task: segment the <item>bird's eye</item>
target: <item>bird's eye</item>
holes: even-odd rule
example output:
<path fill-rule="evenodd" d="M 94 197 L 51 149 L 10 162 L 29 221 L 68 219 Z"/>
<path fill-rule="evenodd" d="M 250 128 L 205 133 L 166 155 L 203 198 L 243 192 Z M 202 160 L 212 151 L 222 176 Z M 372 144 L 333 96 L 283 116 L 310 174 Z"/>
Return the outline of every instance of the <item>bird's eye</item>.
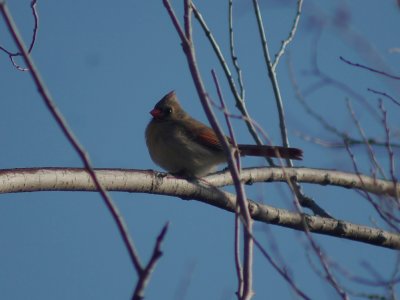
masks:
<path fill-rule="evenodd" d="M 168 107 L 167 107 L 165 111 L 166 111 L 167 114 L 171 114 L 172 112 L 172 108 Z"/>

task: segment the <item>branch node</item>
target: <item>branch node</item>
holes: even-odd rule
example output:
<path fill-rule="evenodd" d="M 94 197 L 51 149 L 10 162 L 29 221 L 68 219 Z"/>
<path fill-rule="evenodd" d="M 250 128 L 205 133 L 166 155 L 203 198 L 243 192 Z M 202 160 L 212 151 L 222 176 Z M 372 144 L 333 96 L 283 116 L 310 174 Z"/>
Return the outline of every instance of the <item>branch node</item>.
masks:
<path fill-rule="evenodd" d="M 254 180 L 251 176 L 248 180 L 244 181 L 244 184 L 247 185 L 253 185 L 254 184 Z"/>
<path fill-rule="evenodd" d="M 328 174 L 325 174 L 324 179 L 321 183 L 321 185 L 325 185 L 323 186 L 329 185 L 333 182 L 332 181 L 330 174 L 326 173 Z"/>
<path fill-rule="evenodd" d="M 253 202 L 249 201 L 248 204 L 248 209 L 251 216 L 254 216 L 258 210 L 257 204 Z"/>
<path fill-rule="evenodd" d="M 338 222 L 335 230 L 338 234 L 343 235 L 348 231 L 348 227 L 346 223 L 343 221 L 342 220 L 338 220 Z"/>

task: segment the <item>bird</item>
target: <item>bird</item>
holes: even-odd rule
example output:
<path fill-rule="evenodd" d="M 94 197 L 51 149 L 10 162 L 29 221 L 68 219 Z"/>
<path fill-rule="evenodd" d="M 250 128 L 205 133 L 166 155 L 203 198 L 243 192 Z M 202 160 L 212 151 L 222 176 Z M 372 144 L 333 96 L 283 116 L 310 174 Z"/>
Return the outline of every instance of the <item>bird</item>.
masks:
<path fill-rule="evenodd" d="M 145 138 L 150 156 L 154 163 L 170 173 L 174 175 L 189 178 L 201 178 L 213 172 L 219 164 L 227 162 L 227 157 L 221 144 L 214 130 L 201 122 L 191 117 L 182 107 L 175 92 L 171 91 L 164 96 L 154 107 L 150 112 L 152 117 L 145 131 Z M 303 151 L 297 148 L 291 148 L 278 146 L 238 144 L 238 150 L 241 156 L 252 156 L 275 157 L 301 160 Z M 226 137 L 229 143 L 232 145 L 231 139 Z"/>

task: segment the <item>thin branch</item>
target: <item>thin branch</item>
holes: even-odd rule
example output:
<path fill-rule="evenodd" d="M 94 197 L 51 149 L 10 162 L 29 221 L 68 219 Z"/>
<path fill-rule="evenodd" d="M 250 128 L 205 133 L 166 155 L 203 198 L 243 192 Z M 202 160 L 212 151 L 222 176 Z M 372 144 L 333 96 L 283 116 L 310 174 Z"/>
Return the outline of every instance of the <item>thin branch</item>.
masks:
<path fill-rule="evenodd" d="M 222 112 L 224 116 L 229 118 L 241 120 L 252 123 L 257 132 L 257 134 L 260 134 L 263 140 L 266 144 L 273 145 L 273 143 L 269 137 L 267 133 L 261 125 L 257 123 L 254 119 L 249 119 L 245 116 L 244 115 L 234 114 L 230 113 L 227 109 L 216 103 L 211 99 L 209 99 L 212 105 Z"/>
<path fill-rule="evenodd" d="M 361 140 L 348 136 L 343 131 L 342 141 L 330 141 L 308 135 L 296 130 L 294 133 L 299 137 L 306 141 L 322 146 L 326 148 L 345 148 L 346 146 L 343 140 L 345 140 L 347 144 L 352 146 L 363 145 L 367 143 L 372 146 L 385 147 L 387 142 L 379 141 L 378 142 L 375 138 L 367 137 L 366 136 L 366 140 Z M 400 148 L 400 144 L 392 143 L 391 146 L 393 148 Z"/>
<path fill-rule="evenodd" d="M 337 280 L 332 271 L 323 250 L 316 242 L 311 236 L 309 228 L 305 225 L 305 230 L 306 236 L 311 246 L 319 260 L 325 273 L 323 277 L 324 278 L 325 278 L 336 291 L 343 300 L 348 300 L 349 298 L 347 293 L 340 284 Z"/>
<path fill-rule="evenodd" d="M 171 6 L 168 0 L 164 0 L 163 2 L 178 33 L 180 35 L 183 48 L 194 83 L 200 100 L 207 117 L 212 127 L 216 133 L 227 156 L 228 164 L 230 170 L 234 181 L 237 194 L 237 201 L 240 207 L 240 214 L 243 218 L 244 224 L 251 232 L 252 220 L 246 202 L 246 198 L 244 189 L 239 177 L 239 171 L 230 146 L 218 123 L 209 103 L 207 93 L 198 68 L 191 34 L 191 21 L 192 5 L 191 0 L 185 0 L 184 4 L 185 14 L 184 23 L 186 35 L 182 37 L 183 31 Z M 251 298 L 253 294 L 252 285 L 252 271 L 253 243 L 251 238 L 245 231 L 244 244 L 244 254 L 243 277 L 244 281 L 243 286 L 243 294 L 240 299 L 246 300 Z"/>
<path fill-rule="evenodd" d="M 341 56 L 338 58 L 344 62 L 352 66 L 367 70 L 372 72 L 377 73 L 384 76 L 391 78 L 391 79 L 400 80 L 400 77 L 398 76 L 392 75 L 387 73 L 383 71 L 377 70 L 373 68 L 357 63 L 352 62 L 348 60 Z"/>
<path fill-rule="evenodd" d="M 294 282 L 287 270 L 283 268 L 281 268 L 276 264 L 272 258 L 268 253 L 256 239 L 254 239 L 254 242 L 256 246 L 260 251 L 262 254 L 268 261 L 273 267 L 289 284 L 297 295 L 302 298 L 306 300 L 312 299 L 308 296 L 297 287 Z"/>
<path fill-rule="evenodd" d="M 385 173 L 384 171 L 377 160 L 377 159 L 373 150 L 360 123 L 360 122 L 356 116 L 349 99 L 347 99 L 346 103 L 351 116 L 353 121 L 355 124 L 359 132 L 362 137 L 364 143 L 367 147 L 368 153 L 373 164 L 375 168 L 377 168 L 379 172 L 384 179 L 386 179 Z"/>
<path fill-rule="evenodd" d="M 389 158 L 389 167 L 392 180 L 394 184 L 395 185 L 396 185 L 398 181 L 396 176 L 395 173 L 395 160 L 393 151 L 391 145 L 390 133 L 390 129 L 387 120 L 387 112 L 384 106 L 383 107 L 383 102 L 381 99 L 379 102 L 379 107 L 382 113 L 382 124 L 385 131 L 386 141 L 386 146 Z M 400 193 L 397 192 L 395 196 L 395 197 L 399 203 L 400 200 Z"/>
<path fill-rule="evenodd" d="M 192 5 L 191 0 L 185 0 L 184 4 L 185 8 L 185 13 L 184 24 L 186 33 L 188 33 L 185 39 L 181 38 L 182 45 L 195 86 L 200 100 L 207 117 L 212 127 L 216 133 L 227 156 L 228 164 L 230 170 L 234 181 L 237 194 L 237 198 L 240 208 L 240 213 L 244 220 L 244 225 L 251 231 L 252 221 L 246 202 L 246 198 L 244 189 L 239 177 L 239 171 L 230 146 L 223 133 L 212 110 L 208 100 L 206 89 L 203 82 L 197 65 L 193 42 L 191 35 L 191 21 Z M 244 246 L 244 255 L 243 278 L 244 279 L 242 299 L 246 300 L 251 298 L 253 294 L 252 285 L 252 269 L 253 243 L 251 238 L 245 231 Z M 164 0 L 164 5 L 169 8 L 167 9 L 178 33 L 182 31 L 176 17 L 168 0 Z"/>
<path fill-rule="evenodd" d="M 255 13 L 259 31 L 260 38 L 264 55 L 265 63 L 267 67 L 268 73 L 273 89 L 278 112 L 281 136 L 282 142 L 285 147 L 289 147 L 289 141 L 287 133 L 286 121 L 284 113 L 284 109 L 279 86 L 276 74 L 276 71 L 273 67 L 270 56 L 267 42 L 262 18 L 258 3 L 258 0 L 253 0 L 253 5 Z M 331 217 L 327 212 L 317 205 L 313 199 L 309 197 L 304 194 L 300 185 L 294 180 L 288 181 L 288 183 L 291 187 L 293 192 L 296 196 L 301 205 L 310 209 L 316 214 L 328 217 Z M 286 159 L 287 166 L 293 167 L 293 163 L 291 159 Z"/>
<path fill-rule="evenodd" d="M 292 27 L 289 33 L 289 35 L 286 39 L 282 41 L 281 47 L 275 56 L 275 59 L 272 65 L 273 70 L 275 70 L 278 64 L 280 59 L 284 54 L 288 45 L 291 43 L 294 38 L 297 29 L 301 14 L 302 10 L 303 0 L 297 0 L 297 8 L 296 15 L 294 19 Z"/>
<path fill-rule="evenodd" d="M 250 287 L 248 282 L 251 282 L 252 278 L 252 274 L 251 270 L 252 266 L 253 246 L 253 242 L 251 237 L 252 233 L 252 220 L 249 212 L 247 208 L 246 198 L 242 182 L 240 180 L 241 163 L 235 136 L 232 125 L 228 116 L 225 114 L 225 119 L 227 124 L 231 139 L 234 152 L 233 152 L 229 143 L 227 142 L 221 129 L 219 128 L 218 133 L 224 141 L 224 145 L 225 151 L 229 153 L 228 161 L 233 160 L 232 161 L 237 163 L 232 163 L 232 168 L 231 173 L 235 183 L 235 187 L 238 197 L 237 203 L 241 209 L 236 213 L 235 220 L 242 214 L 238 213 L 244 208 L 247 212 L 243 216 L 243 226 L 245 227 L 244 238 L 244 266 L 242 270 L 242 274 L 238 276 L 238 289 L 237 294 L 239 299 L 244 299 L 251 298 L 252 291 L 249 292 Z M 218 80 L 214 70 L 211 71 L 223 111 L 227 111 Z M 239 238 L 240 226 L 235 226 L 235 251 L 235 256 L 239 257 L 240 242 Z M 236 268 L 240 270 L 240 261 L 236 260 Z"/>
<path fill-rule="evenodd" d="M 258 3 L 258 0 L 253 0 L 253 5 L 255 13 L 259 31 L 260 38 L 264 55 L 265 63 L 267 67 L 269 77 L 272 85 L 276 103 L 278 112 L 280 129 L 281 136 L 282 142 L 285 147 L 290 147 L 287 132 L 286 122 L 281 94 L 275 70 L 273 69 L 267 42 L 263 23 L 261 14 Z M 293 166 L 291 159 L 286 159 L 287 165 L 291 167 Z"/>
<path fill-rule="evenodd" d="M 31 53 L 35 44 L 38 30 L 39 19 L 36 6 L 37 2 L 37 0 L 32 0 L 30 6 L 31 6 L 32 14 L 34 18 L 34 24 L 33 33 L 30 45 L 28 49 L 28 53 Z M 15 62 L 15 57 L 22 56 L 23 56 L 21 52 L 14 52 L 14 53 L 8 50 L 0 45 L 0 49 L 8 55 L 13 65 L 17 70 L 22 71 L 29 71 L 29 69 L 27 68 L 22 67 Z M 4 5 L 1 2 L 0 5 Z M 5 1 L 4 4 L 5 6 Z"/>
<path fill-rule="evenodd" d="M 231 141 L 231 143 L 234 149 L 237 149 L 238 147 L 235 136 L 232 124 L 231 124 L 229 116 L 229 111 L 226 106 L 225 103 L 220 86 L 215 70 L 212 69 L 211 72 L 217 91 L 221 106 L 220 107 L 221 109 L 224 113 L 225 120 L 228 128 L 229 134 Z M 241 169 L 241 165 L 240 156 L 238 155 L 238 151 L 235 151 L 235 156 L 237 165 L 239 170 Z M 213 105 L 214 101 L 212 101 Z"/>
<path fill-rule="evenodd" d="M 98 178 L 92 166 L 88 155 L 80 144 L 78 140 L 70 129 L 66 121 L 56 106 L 37 69 L 25 46 L 18 29 L 4 1 L 0 0 L 0 10 L 6 22 L 8 29 L 11 34 L 21 53 L 39 92 L 46 106 L 67 139 L 79 156 L 95 185 L 97 190 L 100 194 L 112 216 L 116 224 L 127 249 L 133 264 L 138 274 L 142 271 L 142 266 L 133 242 L 129 234 L 127 226 L 119 210 L 110 197 Z"/>
<path fill-rule="evenodd" d="M 365 189 L 361 189 L 363 195 L 367 200 L 374 208 L 381 218 L 394 230 L 398 232 L 400 231 L 400 228 L 390 219 L 392 219 L 388 214 L 384 212 L 378 204 L 376 204 L 369 193 L 369 191 Z M 346 150 L 347 150 L 353 165 L 353 169 L 354 169 L 358 177 L 361 184 L 364 185 L 364 181 L 359 171 L 357 163 L 354 155 L 349 145 L 346 144 Z M 396 194 L 397 190 L 395 190 Z"/>
<path fill-rule="evenodd" d="M 367 274 L 357 275 L 347 268 L 340 265 L 336 263 L 332 265 L 336 271 L 340 273 L 346 278 L 350 281 L 367 286 L 372 287 L 370 286 L 377 287 L 385 287 L 393 285 L 400 283 L 400 277 L 398 276 L 399 268 L 399 256 L 398 254 L 396 260 L 393 266 L 393 270 L 390 279 L 385 279 L 379 276 L 373 279 L 367 278 Z"/>
<path fill-rule="evenodd" d="M 263 255 L 271 265 L 283 278 L 292 288 L 297 295 L 306 300 L 311 299 L 298 288 L 289 274 L 285 268 L 281 268 L 272 258 L 261 244 L 254 236 L 250 229 L 244 224 L 244 229 L 254 242 L 254 243 Z M 235 258 L 236 268 L 238 275 L 238 290 L 237 294 L 239 299 L 243 292 L 243 276 L 241 271 L 241 267 L 239 257 L 239 251 L 240 247 L 238 235 L 239 235 L 239 228 L 237 223 L 238 219 L 238 215 L 236 212 L 235 221 Z M 224 113 L 224 114 L 229 131 L 233 146 L 236 148 L 237 146 L 235 138 L 233 131 L 232 125 L 229 118 L 230 114 L 228 110 L 225 105 L 219 83 L 216 75 L 213 69 L 212 71 L 213 77 L 221 103 L 221 109 Z M 236 156 L 237 162 L 240 170 L 240 158 L 238 155 L 238 151 L 235 152 Z"/>
<path fill-rule="evenodd" d="M 200 182 L 191 182 L 162 173 L 140 170 L 127 170 L 95 169 L 97 176 L 106 189 L 110 191 L 148 193 L 173 196 L 185 199 L 193 199 L 232 212 L 236 211 L 236 196 L 217 189 L 217 186 L 232 185 L 232 179 L 229 171 L 220 172 L 203 178 Z M 304 220 L 310 232 L 320 233 L 393 249 L 400 249 L 400 235 L 371 227 L 353 224 L 349 222 L 304 214 L 295 213 L 254 202 L 250 200 L 249 205 L 252 218 L 259 221 L 304 231 Z M 8 193 L 46 191 L 98 191 L 86 169 L 70 168 L 33 168 L 24 169 L 0 170 L 0 193 Z M 299 182 L 305 182 L 324 185 L 332 185 L 350 188 L 357 188 L 382 195 L 389 195 L 394 193 L 393 182 L 376 179 L 366 176 L 336 171 L 300 168 L 285 168 L 286 177 L 282 168 L 254 168 L 250 169 L 242 169 L 240 180 L 250 185 L 256 182 L 285 182 L 287 176 L 291 177 L 295 176 Z M 395 187 L 400 193 L 400 183 Z"/>
<path fill-rule="evenodd" d="M 280 129 L 281 136 L 282 142 L 285 147 L 290 147 L 287 131 L 284 109 L 279 86 L 276 74 L 276 70 L 273 68 L 270 56 L 260 9 L 259 10 L 258 0 L 253 0 L 253 5 L 257 21 L 261 43 L 264 55 L 265 63 L 267 67 L 268 73 L 273 89 L 278 112 Z M 316 204 L 314 200 L 303 193 L 302 188 L 295 180 L 289 180 L 288 183 L 300 204 L 305 207 L 311 209 L 315 214 L 327 217 L 331 217 L 326 211 Z M 293 163 L 291 159 L 287 158 L 286 161 L 287 166 L 293 167 Z"/>
<path fill-rule="evenodd" d="M 236 86 L 230 70 L 222 53 L 219 46 L 201 14 L 192 1 L 193 12 L 195 17 L 198 21 L 206 35 L 223 69 L 231 90 L 236 102 L 236 106 L 243 116 L 247 127 L 254 140 L 257 145 L 263 145 L 262 141 L 257 134 L 257 131 L 253 124 L 248 120 L 251 120 L 250 116 L 247 110 L 244 99 L 240 96 Z M 270 166 L 274 166 L 275 164 L 271 158 L 266 158 Z"/>
<path fill-rule="evenodd" d="M 192 11 L 191 0 L 184 0 L 184 24 L 186 40 L 182 40 L 182 44 L 183 43 L 185 42 L 189 44 L 192 43 L 192 19 Z"/>
<path fill-rule="evenodd" d="M 240 298 L 243 293 L 243 269 L 241 264 L 240 255 L 240 245 L 241 247 L 240 238 L 240 218 L 239 214 L 235 211 L 235 229 L 234 242 L 234 246 L 235 266 L 236 274 L 238 282 L 237 292 L 236 293 L 239 300 L 240 300 Z"/>
<path fill-rule="evenodd" d="M 310 56 L 311 62 L 311 69 L 308 74 L 319 78 L 320 82 L 304 91 L 305 96 L 312 92 L 313 92 L 322 87 L 329 85 L 348 94 L 358 101 L 362 104 L 375 120 L 379 122 L 380 121 L 380 117 L 376 110 L 362 95 L 358 93 L 350 86 L 346 83 L 339 80 L 325 73 L 319 66 L 318 60 L 320 51 L 318 47 L 323 31 L 323 27 L 318 27 L 317 33 L 314 36 L 312 45 L 313 45 L 311 50 L 312 52 Z M 307 74 L 306 72 L 303 73 Z"/>
<path fill-rule="evenodd" d="M 240 208 L 239 215 L 242 216 L 243 225 L 247 230 L 244 231 L 244 247 L 243 278 L 243 291 L 239 298 L 244 300 L 251 299 L 253 295 L 252 284 L 253 247 L 253 242 L 251 237 L 252 229 L 252 219 L 249 211 L 244 188 L 240 178 L 240 166 L 237 162 L 231 147 L 217 121 L 216 118 L 211 109 L 210 104 L 207 105 L 217 126 L 214 128 L 227 156 L 228 154 L 228 164 L 230 172 L 232 176 L 237 196 L 237 203 Z M 237 153 L 236 148 L 235 151 Z"/>
<path fill-rule="evenodd" d="M 364 140 L 354 139 L 356 138 L 351 137 L 346 133 L 341 131 L 337 128 L 333 126 L 320 114 L 315 111 L 307 102 L 305 96 L 302 92 L 296 80 L 295 76 L 291 62 L 291 59 L 288 59 L 289 78 L 293 87 L 295 94 L 296 99 L 297 99 L 305 110 L 307 114 L 313 118 L 327 131 L 334 134 L 342 140 L 345 140 L 347 144 L 352 145 L 363 145 L 365 144 Z M 382 147 L 386 147 L 386 143 L 371 137 L 366 139 L 370 145 Z M 341 142 L 335 142 L 337 143 L 332 143 L 327 147 L 337 147 L 344 148 L 347 146 Z M 310 138 L 305 137 L 306 140 L 310 140 L 310 139 L 320 145 L 325 146 L 326 143 Z M 357 95 L 350 91 L 348 92 L 353 95 L 355 99 L 359 100 L 361 99 Z M 393 147 L 400 148 L 400 144 L 394 143 L 390 145 Z M 378 115 L 376 113 L 374 110 L 374 117 Z M 367 109 L 370 109 L 369 105 Z M 340 82 L 335 82 L 338 84 Z"/>
<path fill-rule="evenodd" d="M 231 58 L 237 74 L 237 79 L 239 84 L 240 92 L 240 97 L 243 103 L 245 100 L 245 93 L 242 74 L 242 71 L 240 67 L 238 62 L 238 58 L 235 52 L 234 41 L 233 19 L 233 0 L 229 0 L 228 5 L 228 16 L 229 32 L 229 36 L 230 48 Z"/>
<path fill-rule="evenodd" d="M 38 0 L 32 0 L 30 5 L 32 10 L 32 13 L 34 17 L 34 25 L 32 39 L 30 45 L 28 49 L 28 53 L 32 53 L 31 52 L 35 44 L 38 30 L 39 26 L 39 18 L 36 7 L 37 1 Z"/>
<path fill-rule="evenodd" d="M 163 3 L 169 15 L 172 16 L 171 19 L 175 28 L 178 33 L 181 40 L 184 41 L 182 44 L 189 43 L 189 41 L 188 41 L 184 31 L 183 31 L 182 27 L 179 22 L 171 6 L 168 1 L 169 0 L 163 0 Z"/>
<path fill-rule="evenodd" d="M 144 291 L 148 283 L 150 276 L 154 269 L 157 262 L 162 255 L 161 246 L 167 232 L 169 225 L 168 221 L 163 227 L 161 231 L 156 240 L 156 243 L 153 250 L 153 253 L 146 267 L 142 271 L 140 275 L 133 295 L 131 300 L 140 300 L 144 299 Z"/>
<path fill-rule="evenodd" d="M 306 300 L 310 299 L 302 290 L 297 287 L 289 273 L 288 273 L 286 268 L 282 267 L 279 266 L 272 258 L 261 244 L 248 229 L 245 225 L 244 230 L 249 234 L 257 247 L 270 264 L 282 277 L 292 288 L 297 295 Z M 304 218 L 303 221 L 303 225 L 305 230 L 309 230 L 307 228 L 307 224 L 304 223 Z M 253 209 L 252 206 L 251 209 Z"/>
<path fill-rule="evenodd" d="M 394 103 L 395 103 L 395 104 L 400 106 L 400 101 L 397 100 L 393 97 L 384 92 L 381 92 L 370 88 L 366 89 L 371 92 L 385 97 L 389 99 Z"/>

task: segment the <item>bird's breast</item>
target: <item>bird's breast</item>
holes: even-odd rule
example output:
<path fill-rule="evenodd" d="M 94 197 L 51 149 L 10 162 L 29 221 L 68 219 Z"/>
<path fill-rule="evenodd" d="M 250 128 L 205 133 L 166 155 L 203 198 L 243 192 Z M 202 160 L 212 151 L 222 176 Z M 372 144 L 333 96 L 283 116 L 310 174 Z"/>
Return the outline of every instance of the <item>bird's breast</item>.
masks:
<path fill-rule="evenodd" d="M 182 126 L 176 126 L 167 122 L 157 122 L 153 120 L 149 124 L 146 130 L 146 142 L 151 157 L 154 162 L 167 171 L 174 173 L 182 173 L 191 176 L 199 177 L 211 172 L 214 166 L 225 161 L 225 157 L 223 153 L 217 153 L 193 140 Z"/>

